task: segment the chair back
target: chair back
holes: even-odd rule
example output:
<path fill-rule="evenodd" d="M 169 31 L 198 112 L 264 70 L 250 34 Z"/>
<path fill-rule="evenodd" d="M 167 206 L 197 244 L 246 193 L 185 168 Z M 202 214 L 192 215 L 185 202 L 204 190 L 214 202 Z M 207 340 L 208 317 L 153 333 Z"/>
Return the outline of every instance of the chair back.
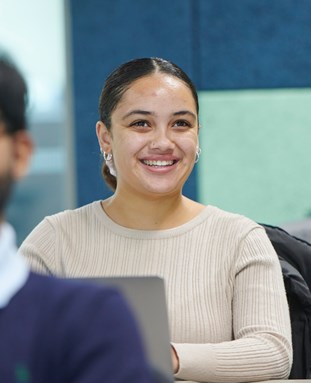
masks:
<path fill-rule="evenodd" d="M 311 244 L 288 233 L 279 227 L 265 224 L 261 224 L 265 229 L 268 236 L 279 258 L 282 269 L 283 276 L 289 307 L 291 322 L 293 350 L 293 363 L 289 379 L 311 379 Z"/>

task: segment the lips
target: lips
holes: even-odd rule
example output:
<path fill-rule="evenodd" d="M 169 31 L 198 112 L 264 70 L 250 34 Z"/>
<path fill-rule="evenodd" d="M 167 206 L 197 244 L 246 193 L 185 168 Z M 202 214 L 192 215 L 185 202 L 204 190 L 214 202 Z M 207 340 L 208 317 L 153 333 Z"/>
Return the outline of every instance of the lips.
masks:
<path fill-rule="evenodd" d="M 155 167 L 165 167 L 174 165 L 177 161 L 175 160 L 142 160 L 141 162 L 146 165 L 148 166 Z"/>

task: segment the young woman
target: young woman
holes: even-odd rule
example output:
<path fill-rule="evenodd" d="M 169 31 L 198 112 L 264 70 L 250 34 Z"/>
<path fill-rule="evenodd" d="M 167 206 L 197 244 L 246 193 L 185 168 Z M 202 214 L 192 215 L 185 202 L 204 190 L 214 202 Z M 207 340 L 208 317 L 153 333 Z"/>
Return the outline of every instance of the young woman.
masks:
<path fill-rule="evenodd" d="M 286 378 L 290 371 L 292 355 L 289 314 L 279 261 L 262 227 L 247 218 L 223 211 L 213 206 L 204 206 L 183 196 L 182 188 L 199 156 L 198 122 L 198 100 L 196 90 L 187 75 L 173 63 L 157 58 L 145 58 L 131 61 L 120 66 L 108 78 L 101 94 L 99 107 L 100 119 L 96 126 L 100 150 L 104 158 L 103 176 L 114 191 L 113 196 L 72 211 L 66 211 L 44 219 L 27 238 L 21 247 L 21 251 L 37 271 L 65 276 L 134 275 L 159 275 L 165 279 L 172 341 L 172 360 L 176 378 L 201 382 L 222 381 L 238 382 Z"/>

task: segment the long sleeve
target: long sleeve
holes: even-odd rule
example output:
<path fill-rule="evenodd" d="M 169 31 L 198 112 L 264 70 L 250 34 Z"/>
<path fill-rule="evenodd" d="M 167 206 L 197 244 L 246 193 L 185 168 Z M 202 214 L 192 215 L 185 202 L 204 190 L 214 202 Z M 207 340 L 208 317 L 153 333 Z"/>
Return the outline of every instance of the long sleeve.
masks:
<path fill-rule="evenodd" d="M 289 375 L 292 358 L 290 326 L 288 309 L 279 262 L 275 253 L 263 230 L 258 228 L 251 231 L 243 241 L 229 279 L 228 283 L 232 285 L 232 316 L 233 340 L 222 342 L 195 344 L 186 343 L 182 344 L 178 343 L 174 344 L 180 359 L 180 369 L 175 377 L 203 382 L 235 382 L 280 379 L 285 379 Z M 214 300 L 207 302 L 209 309 L 214 311 L 215 304 L 220 307 L 225 306 L 215 295 Z M 221 275 L 218 280 L 222 280 Z"/>
<path fill-rule="evenodd" d="M 35 271 L 42 274 L 55 275 L 60 275 L 59 271 L 57 270 L 55 254 L 55 249 L 57 244 L 55 231 L 53 227 L 49 221 L 49 218 L 45 218 L 39 225 L 35 227 L 24 242 L 20 248 L 19 251 L 26 259 L 31 268 Z"/>

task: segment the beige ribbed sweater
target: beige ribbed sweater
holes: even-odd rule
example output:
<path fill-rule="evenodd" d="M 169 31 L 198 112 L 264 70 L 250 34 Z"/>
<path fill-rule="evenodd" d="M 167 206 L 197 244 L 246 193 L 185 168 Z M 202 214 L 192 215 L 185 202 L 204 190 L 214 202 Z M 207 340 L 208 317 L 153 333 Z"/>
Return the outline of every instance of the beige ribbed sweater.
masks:
<path fill-rule="evenodd" d="M 213 206 L 207 206 L 195 219 L 174 229 L 155 231 L 143 231 L 124 228 L 115 223 L 106 215 L 98 201 L 75 210 L 63 212 L 46 218 L 37 226 L 24 242 L 20 250 L 36 271 L 65 276 L 159 275 L 165 279 L 172 342 L 177 350 L 180 362 L 180 369 L 175 378 L 203 382 L 237 382 L 286 378 L 289 373 L 292 359 L 290 321 L 279 261 L 262 227 L 245 217 L 225 212 Z"/>

